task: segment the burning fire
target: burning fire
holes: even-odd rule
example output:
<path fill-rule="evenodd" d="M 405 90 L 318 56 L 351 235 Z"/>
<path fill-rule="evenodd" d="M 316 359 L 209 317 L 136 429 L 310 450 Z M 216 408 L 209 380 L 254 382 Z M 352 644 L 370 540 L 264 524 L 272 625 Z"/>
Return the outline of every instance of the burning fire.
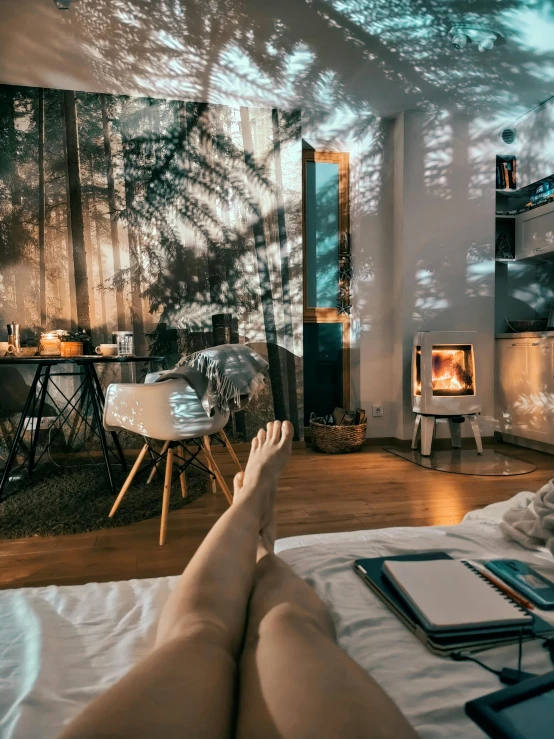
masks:
<path fill-rule="evenodd" d="M 459 391 L 471 387 L 472 383 L 471 375 L 464 369 L 465 361 L 465 354 L 463 350 L 454 349 L 448 350 L 433 350 L 432 355 L 432 386 L 433 390 L 446 390 Z"/>

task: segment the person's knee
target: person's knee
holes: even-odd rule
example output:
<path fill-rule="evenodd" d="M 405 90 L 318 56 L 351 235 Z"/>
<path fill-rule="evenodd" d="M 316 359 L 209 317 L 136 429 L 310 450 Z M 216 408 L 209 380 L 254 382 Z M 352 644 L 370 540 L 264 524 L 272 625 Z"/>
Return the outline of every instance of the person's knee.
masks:
<path fill-rule="evenodd" d="M 322 603 L 320 608 L 309 610 L 292 602 L 283 602 L 271 609 L 260 622 L 259 633 L 259 638 L 284 631 L 294 631 L 302 633 L 315 630 L 329 637 L 334 639 L 334 627 L 330 616 Z"/>
<path fill-rule="evenodd" d="M 172 623 L 170 627 L 164 630 L 163 642 L 176 642 L 183 646 L 193 644 L 219 648 L 230 652 L 234 651 L 233 641 L 227 627 L 224 622 L 205 613 L 201 618 L 192 618 L 188 616 L 184 616 Z"/>

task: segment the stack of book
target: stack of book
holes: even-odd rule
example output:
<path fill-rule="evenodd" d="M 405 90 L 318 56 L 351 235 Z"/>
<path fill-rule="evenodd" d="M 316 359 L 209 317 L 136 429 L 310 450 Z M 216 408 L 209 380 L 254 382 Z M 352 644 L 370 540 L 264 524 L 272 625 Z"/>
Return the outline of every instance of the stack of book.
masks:
<path fill-rule="evenodd" d="M 468 561 L 454 560 L 445 552 L 429 552 L 358 560 L 354 561 L 354 570 L 370 588 L 426 646 L 434 655 L 447 656 L 459 650 L 477 651 L 538 637 L 550 637 L 554 632 L 554 626 L 531 612 L 505 590 L 483 576 L 481 568 Z"/>
<path fill-rule="evenodd" d="M 506 160 L 499 157 L 497 157 L 496 170 L 496 189 L 516 189 L 516 158 Z"/>

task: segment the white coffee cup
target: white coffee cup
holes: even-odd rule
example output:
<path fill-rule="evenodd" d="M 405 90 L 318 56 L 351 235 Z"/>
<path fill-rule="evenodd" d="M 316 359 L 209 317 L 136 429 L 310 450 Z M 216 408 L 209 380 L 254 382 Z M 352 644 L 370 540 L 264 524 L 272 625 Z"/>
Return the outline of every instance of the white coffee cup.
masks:
<path fill-rule="evenodd" d="M 0 357 L 1 357 L 5 356 L 8 352 L 9 343 L 6 341 L 4 342 L 0 342 Z"/>
<path fill-rule="evenodd" d="M 117 344 L 101 344 L 95 348 L 96 354 L 104 356 L 118 356 L 118 348 Z"/>

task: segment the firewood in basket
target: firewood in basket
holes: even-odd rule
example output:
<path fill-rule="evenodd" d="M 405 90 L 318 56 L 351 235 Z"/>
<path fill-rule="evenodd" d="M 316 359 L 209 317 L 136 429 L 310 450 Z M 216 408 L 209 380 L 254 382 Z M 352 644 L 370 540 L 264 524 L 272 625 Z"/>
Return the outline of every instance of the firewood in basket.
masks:
<path fill-rule="evenodd" d="M 344 408 L 340 408 L 336 407 L 333 412 L 333 417 L 335 425 L 339 426 L 344 425 L 344 419 L 347 414 L 347 412 Z"/>
<path fill-rule="evenodd" d="M 356 417 L 356 412 L 354 411 L 348 411 L 345 415 L 342 421 L 342 425 L 347 426 L 352 425 L 355 423 Z"/>

